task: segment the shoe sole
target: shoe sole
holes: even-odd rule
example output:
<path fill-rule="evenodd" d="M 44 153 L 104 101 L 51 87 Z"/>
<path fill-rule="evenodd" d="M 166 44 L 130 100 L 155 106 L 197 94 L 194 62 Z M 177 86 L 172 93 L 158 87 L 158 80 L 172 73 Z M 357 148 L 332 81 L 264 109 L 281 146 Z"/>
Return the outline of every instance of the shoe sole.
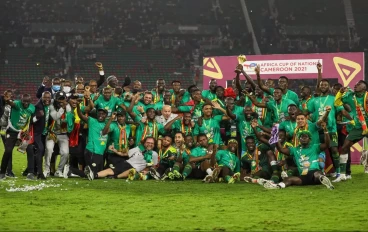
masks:
<path fill-rule="evenodd" d="M 252 180 L 252 178 L 250 177 L 244 177 L 244 181 L 247 183 L 253 183 Z"/>
<path fill-rule="evenodd" d="M 158 174 L 158 172 L 154 169 L 153 168 L 149 170 L 151 171 L 149 172 L 152 177 L 156 180 L 161 180 L 161 178 Z"/>
<path fill-rule="evenodd" d="M 320 180 L 322 184 L 326 186 L 327 188 L 331 190 L 335 189 L 331 182 L 327 177 L 323 176 L 322 176 L 321 180 Z"/>
<path fill-rule="evenodd" d="M 86 168 L 86 172 L 88 173 L 85 173 L 87 177 L 91 182 L 94 178 L 92 173 L 93 173 L 90 167 L 88 165 Z"/>
<path fill-rule="evenodd" d="M 214 181 L 213 177 L 211 176 L 207 176 L 206 178 L 205 176 L 204 182 L 207 183 L 213 183 Z"/>

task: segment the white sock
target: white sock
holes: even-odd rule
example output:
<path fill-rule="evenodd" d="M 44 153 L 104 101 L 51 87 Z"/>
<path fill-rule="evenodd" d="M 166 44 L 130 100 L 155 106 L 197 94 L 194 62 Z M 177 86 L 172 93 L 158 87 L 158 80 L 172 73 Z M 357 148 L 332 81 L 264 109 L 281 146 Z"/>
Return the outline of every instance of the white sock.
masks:
<path fill-rule="evenodd" d="M 208 168 L 206 171 L 208 175 L 212 175 L 213 172 L 211 168 Z"/>
<path fill-rule="evenodd" d="M 281 188 L 285 188 L 286 187 L 285 183 L 281 182 L 278 184 Z"/>

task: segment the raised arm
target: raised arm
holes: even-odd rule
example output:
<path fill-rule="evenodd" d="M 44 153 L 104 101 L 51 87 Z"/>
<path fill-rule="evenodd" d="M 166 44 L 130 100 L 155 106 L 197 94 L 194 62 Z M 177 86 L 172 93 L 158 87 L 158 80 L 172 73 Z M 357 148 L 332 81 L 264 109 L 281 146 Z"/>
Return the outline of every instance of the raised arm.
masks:
<path fill-rule="evenodd" d="M 324 135 L 324 140 L 325 142 L 321 144 L 320 145 L 320 151 L 323 151 L 329 148 L 330 144 L 330 136 L 328 131 L 327 128 L 326 122 L 322 122 L 321 125 L 322 129 L 323 127 Z"/>
<path fill-rule="evenodd" d="M 268 94 L 271 94 L 270 88 L 265 85 L 262 81 L 260 75 L 260 67 L 258 64 L 255 69 L 255 73 L 256 72 L 258 87 L 259 86 L 261 90 Z"/>
<path fill-rule="evenodd" d="M 281 144 L 279 140 L 276 144 L 276 146 L 279 152 L 288 156 L 290 155 L 290 149 L 288 148 L 284 148 Z"/>
<path fill-rule="evenodd" d="M 81 105 L 77 104 L 77 113 L 80 119 L 81 119 L 85 122 L 88 122 L 88 117 L 84 115 L 81 111 L 80 106 Z"/>
<path fill-rule="evenodd" d="M 321 127 L 321 123 L 324 122 L 326 122 L 329 114 L 331 110 L 331 106 L 326 106 L 326 111 L 323 116 L 322 116 L 320 120 L 317 121 L 317 126 L 320 127 Z"/>
<path fill-rule="evenodd" d="M 103 130 L 102 131 L 102 135 L 105 135 L 109 133 L 110 129 L 111 122 L 115 120 L 116 118 L 116 112 L 112 113 L 112 114 L 110 118 L 106 124 Z"/>
<path fill-rule="evenodd" d="M 169 131 L 173 130 L 172 129 L 172 126 L 175 121 L 176 123 L 176 121 L 181 119 L 183 117 L 179 115 L 177 117 L 170 121 L 164 126 L 164 130 Z"/>
<path fill-rule="evenodd" d="M 248 84 L 249 82 L 254 90 L 256 87 L 256 85 L 250 76 L 245 72 L 243 68 L 240 70 L 242 70 L 242 74 L 243 74 L 247 81 Z M 259 74 L 259 69 L 258 71 L 258 76 Z"/>
<path fill-rule="evenodd" d="M 321 69 L 322 71 L 322 66 L 318 60 L 317 67 L 318 73 L 316 87 L 315 94 L 320 94 L 320 91 L 319 86 L 322 79 L 322 74 Z"/>
<path fill-rule="evenodd" d="M 262 135 L 258 130 L 257 132 L 257 128 L 258 124 L 256 120 L 251 122 L 251 126 L 258 140 L 265 144 L 269 144 L 268 140 L 262 136 Z"/>
<path fill-rule="evenodd" d="M 97 82 L 97 88 L 99 88 L 105 81 L 105 77 L 102 63 L 101 62 L 97 62 L 94 64 L 98 67 L 99 71 L 100 78 Z"/>
<path fill-rule="evenodd" d="M 262 102 L 258 102 L 255 96 L 254 95 L 250 95 L 246 90 L 243 90 L 243 94 L 244 92 L 245 94 L 252 102 L 255 106 L 262 108 L 267 108 L 267 107 L 266 103 Z"/>

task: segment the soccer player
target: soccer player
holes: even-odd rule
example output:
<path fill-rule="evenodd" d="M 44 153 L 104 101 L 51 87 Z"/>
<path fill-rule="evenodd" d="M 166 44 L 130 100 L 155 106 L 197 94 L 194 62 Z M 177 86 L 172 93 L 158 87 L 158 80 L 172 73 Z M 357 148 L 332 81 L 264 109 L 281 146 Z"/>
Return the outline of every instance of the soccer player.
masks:
<path fill-rule="evenodd" d="M 178 157 L 172 169 L 167 175 L 171 180 L 176 179 L 182 180 L 182 175 L 181 173 L 186 165 L 189 163 L 189 155 L 191 154 L 191 150 L 194 146 L 194 142 L 193 137 L 189 134 L 190 135 L 185 135 L 181 132 L 176 132 L 175 135 L 175 146 L 177 150 L 178 154 Z"/>
<path fill-rule="evenodd" d="M 184 113 L 189 112 L 192 114 L 192 118 L 194 121 L 195 123 L 202 115 L 202 108 L 205 102 L 202 99 L 201 90 L 200 90 L 196 88 L 191 92 L 191 96 L 192 100 L 188 102 L 184 105 L 178 106 L 178 112 Z"/>
<path fill-rule="evenodd" d="M 184 115 L 182 116 L 178 115 L 177 117 L 166 124 L 164 128 L 167 131 L 173 131 L 174 133 L 178 132 L 182 132 L 184 135 L 188 135 L 188 134 L 192 135 L 193 130 L 195 126 L 195 124 L 196 123 L 192 122 L 192 118 L 191 113 L 187 112 L 182 114 Z M 195 139 L 196 141 L 196 136 Z"/>
<path fill-rule="evenodd" d="M 238 157 L 236 153 L 237 153 L 238 142 L 234 139 L 230 139 L 228 142 L 228 146 L 227 150 L 218 150 L 215 157 L 218 165 L 218 167 L 214 169 L 212 175 L 210 175 L 206 178 L 206 182 L 209 183 L 216 182 L 218 181 L 218 177 L 221 176 L 227 183 L 232 184 L 239 180 L 240 176 L 240 162 Z"/>
<path fill-rule="evenodd" d="M 202 93 L 202 97 L 207 99 L 211 101 L 217 98 L 216 95 L 216 91 L 217 83 L 216 79 L 211 79 L 209 82 L 209 90 L 203 90 Z"/>
<path fill-rule="evenodd" d="M 151 91 L 154 97 L 153 98 L 153 103 L 156 104 L 159 102 L 163 102 L 163 97 L 165 90 L 165 85 L 166 87 L 165 80 L 163 79 L 158 79 L 156 82 L 156 87 L 155 89 Z"/>
<path fill-rule="evenodd" d="M 250 106 L 245 106 L 243 112 L 240 114 L 236 115 L 227 108 L 227 115 L 233 120 L 237 123 L 237 127 L 240 131 L 241 143 L 242 154 L 243 153 L 247 150 L 246 142 L 246 138 L 249 136 L 255 136 L 253 131 L 251 127 L 251 123 L 254 118 L 258 120 L 259 130 L 262 129 L 268 130 L 263 127 L 262 128 L 262 124 L 257 118 L 258 116 L 254 111 L 253 113 Z"/>
<path fill-rule="evenodd" d="M 181 82 L 177 80 L 173 80 L 171 84 L 172 85 L 172 89 L 169 90 L 171 94 L 171 106 L 176 108 L 180 105 L 186 104 L 186 103 L 190 101 L 191 93 L 187 91 L 184 90 L 186 89 L 181 89 Z"/>
<path fill-rule="evenodd" d="M 209 141 L 207 142 L 212 143 L 216 144 L 215 145 L 215 149 L 216 149 L 221 145 L 223 144 L 221 137 L 220 130 L 220 122 L 224 120 L 229 120 L 230 118 L 226 115 L 220 115 L 212 116 L 213 109 L 211 108 L 213 107 L 216 109 L 221 111 L 226 114 L 226 111 L 216 102 L 212 102 L 212 105 L 207 103 L 204 104 L 202 109 L 203 113 L 203 117 L 197 123 L 198 127 L 197 125 L 193 133 L 194 136 L 198 136 L 198 134 L 202 133 L 206 134 Z"/>
<path fill-rule="evenodd" d="M 108 113 L 108 116 L 106 117 L 110 117 L 113 112 L 116 112 L 117 107 L 120 107 L 124 109 L 126 108 L 122 101 L 118 97 L 112 96 L 113 92 L 113 89 L 109 87 L 105 87 L 103 90 L 102 96 L 99 96 L 97 100 L 94 103 L 96 109 L 106 109 Z"/>
<path fill-rule="evenodd" d="M 26 139 L 28 136 L 30 120 L 35 111 L 35 108 L 33 104 L 31 104 L 31 98 L 29 94 L 24 94 L 21 100 L 15 100 L 15 101 L 6 98 L 5 102 L 11 106 L 11 110 L 9 123 L 5 138 L 5 143 L 4 145 L 5 149 L 4 154 L 1 161 L 0 180 L 2 180 L 6 178 L 5 174 L 9 161 L 12 157 L 13 152 L 13 148 L 14 148 L 19 136 Z"/>
<path fill-rule="evenodd" d="M 184 181 L 187 177 L 197 179 L 204 179 L 207 175 L 211 175 L 212 171 L 211 167 L 213 167 L 215 163 L 215 155 L 213 151 L 213 145 L 209 145 L 207 135 L 205 134 L 199 134 L 197 138 L 200 146 L 195 148 L 191 150 L 191 154 L 189 156 L 189 163 L 185 167 L 182 174 Z"/>
<path fill-rule="evenodd" d="M 251 178 L 257 179 L 261 178 L 262 179 L 270 179 L 271 175 L 271 171 L 269 167 L 267 153 L 267 147 L 262 144 L 257 146 L 256 141 L 256 139 L 252 136 L 248 136 L 245 138 L 247 150 L 246 151 L 242 153 L 241 160 L 242 169 L 244 170 L 245 175 L 249 175 L 249 173 Z"/>
<path fill-rule="evenodd" d="M 129 145 L 129 139 L 131 136 L 131 125 L 126 124 L 126 114 L 123 110 L 116 113 L 113 113 L 111 117 L 106 124 L 102 132 L 103 135 L 109 134 L 109 140 L 107 145 L 108 149 L 108 159 L 107 166 L 113 165 L 114 166 L 122 159 L 126 160 L 128 157 Z"/>
<path fill-rule="evenodd" d="M 279 113 L 276 107 L 276 105 L 274 101 L 270 101 L 269 97 L 264 97 L 264 95 L 261 89 L 257 86 L 256 85 L 255 91 L 255 95 L 251 95 L 247 92 L 245 92 L 247 96 L 248 96 L 250 101 L 248 105 L 252 107 L 252 111 L 256 112 L 258 115 L 258 117 L 264 126 L 268 128 L 272 128 L 273 124 L 278 122 L 279 120 Z"/>
<path fill-rule="evenodd" d="M 336 97 L 335 105 L 338 106 L 344 103 L 354 102 L 354 104 L 350 104 L 351 109 L 352 109 L 351 113 L 354 119 L 354 123 L 353 127 L 349 132 L 348 136 L 347 136 L 341 149 L 340 156 L 340 163 L 341 175 L 334 181 L 337 182 L 346 180 L 346 165 L 348 158 L 348 150 L 357 142 L 368 136 L 368 130 L 367 126 L 368 118 L 367 114 L 368 110 L 367 106 L 366 101 L 368 94 L 367 89 L 368 85 L 365 81 L 361 80 L 354 87 L 354 91 L 346 88 L 341 88 Z"/>
<path fill-rule="evenodd" d="M 138 145 L 147 137 L 153 137 L 156 141 L 158 138 L 159 133 L 163 134 L 165 133 L 164 126 L 161 124 L 156 122 L 155 118 L 156 114 L 154 108 L 147 108 L 145 113 L 142 113 L 141 116 L 137 116 L 133 111 L 132 113 L 132 107 L 135 105 L 132 103 L 128 109 L 128 112 L 133 120 L 139 124 L 136 129 L 135 138 L 135 144 Z M 139 95 L 135 95 L 132 100 L 132 102 L 139 98 Z M 142 108 L 139 109 L 142 110 Z"/>
<path fill-rule="evenodd" d="M 97 109 L 97 119 L 90 117 L 92 116 L 84 116 L 81 110 L 79 104 L 77 104 L 77 111 L 79 118 L 88 124 L 88 142 L 85 151 L 84 156 L 85 160 L 86 168 L 88 167 L 97 173 L 99 171 L 103 170 L 104 164 L 104 160 L 103 156 L 107 147 L 107 143 L 108 135 L 102 133 L 106 125 L 105 121 L 107 117 L 108 113 L 107 109 L 101 108 Z M 64 167 L 63 174 L 64 178 L 68 178 L 72 173 L 81 177 L 87 177 L 85 173 L 81 170 L 65 165 Z"/>
<path fill-rule="evenodd" d="M 136 180 L 144 177 L 145 175 L 140 172 L 147 168 L 157 164 L 158 160 L 157 153 L 152 151 L 154 147 L 155 143 L 154 138 L 150 137 L 146 137 L 139 146 L 129 150 L 128 155 L 129 159 L 125 161 L 118 162 L 113 168 L 108 168 L 104 170 L 97 171 L 92 167 L 88 166 L 85 173 L 89 180 L 110 176 L 114 176 L 118 178 L 129 178 L 129 180 Z"/>
<path fill-rule="evenodd" d="M 285 76 L 281 76 L 278 81 L 278 87 L 281 91 L 281 95 L 283 100 L 286 99 L 288 99 L 292 101 L 299 107 L 299 99 L 297 94 L 293 91 L 288 89 L 289 79 Z M 257 79 L 259 87 L 266 93 L 272 95 L 274 95 L 274 90 L 276 90 L 276 88 L 270 88 L 263 84 L 263 83 L 261 80 L 260 75 L 257 75 Z M 258 65 L 255 71 L 257 72 L 255 73 L 259 72 L 259 67 Z"/>
<path fill-rule="evenodd" d="M 159 161 L 158 167 L 157 168 L 153 167 L 150 168 L 150 172 L 149 172 L 152 177 L 157 180 L 162 180 L 166 179 L 167 176 L 163 174 L 170 172 L 168 171 L 172 171 L 170 170 L 174 165 L 178 157 L 177 150 L 176 148 L 172 146 L 172 137 L 169 135 L 165 135 L 162 139 L 161 147 L 158 151 Z"/>
<path fill-rule="evenodd" d="M 319 88 L 320 96 L 314 98 L 314 100 L 309 102 L 307 108 L 307 113 L 312 115 L 312 120 L 317 121 L 323 116 L 326 111 L 327 106 L 330 110 L 327 119 L 327 127 L 330 134 L 330 145 L 329 152 L 331 156 L 337 175 L 336 177 L 338 178 L 340 174 L 340 161 L 338 149 L 336 114 L 336 112 L 345 111 L 343 106 L 339 106 L 335 107 L 334 104 L 335 100 L 335 96 L 329 94 L 330 89 L 330 85 L 328 80 L 322 79 L 319 84 Z M 320 138 L 323 142 L 323 137 L 321 133 Z M 349 120 L 353 120 L 348 113 Z M 339 179 L 336 180 L 339 181 Z"/>
<path fill-rule="evenodd" d="M 320 153 L 329 147 L 330 139 L 329 133 L 325 121 L 320 125 L 323 129 L 325 137 L 325 143 L 319 144 L 311 144 L 311 140 L 312 134 L 308 131 L 301 131 L 298 135 L 300 142 L 300 146 L 286 148 L 282 147 L 281 143 L 279 141 L 276 145 L 278 150 L 284 154 L 292 156 L 298 168 L 299 176 L 288 177 L 283 180 L 283 182 L 276 184 L 268 180 L 263 186 L 268 189 L 279 189 L 287 187 L 294 185 L 316 185 L 321 184 L 325 185 L 329 189 L 334 189 L 334 187 L 330 181 L 323 173 L 320 169 L 319 162 L 318 163 Z"/>

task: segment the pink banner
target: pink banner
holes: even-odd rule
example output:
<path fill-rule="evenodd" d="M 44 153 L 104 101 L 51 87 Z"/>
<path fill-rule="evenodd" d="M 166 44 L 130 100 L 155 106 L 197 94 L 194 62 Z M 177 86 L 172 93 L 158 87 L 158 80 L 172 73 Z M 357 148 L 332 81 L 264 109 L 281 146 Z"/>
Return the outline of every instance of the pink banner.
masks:
<path fill-rule="evenodd" d="M 324 78 L 338 79 L 338 82 L 345 86 L 353 87 L 359 80 L 364 80 L 364 53 L 361 52 L 357 53 L 330 53 L 308 54 L 286 54 L 264 55 L 250 55 L 246 57 L 247 61 L 243 63 L 244 69 L 248 74 L 255 79 L 255 75 L 254 68 L 260 64 L 262 79 L 277 79 L 281 76 L 286 76 L 290 79 L 307 80 L 312 80 L 317 78 L 317 70 L 316 65 L 318 61 L 322 64 L 322 73 Z M 203 60 L 203 88 L 208 90 L 208 84 L 211 79 L 217 79 L 217 84 L 227 88 L 227 82 L 233 79 L 236 75 L 234 71 L 238 63 L 237 56 L 220 56 L 218 57 L 205 57 Z M 352 163 L 359 163 L 360 153 L 362 150 L 362 143 L 357 143 L 351 148 L 352 154 Z M 244 80 L 243 76 L 240 80 Z"/>

